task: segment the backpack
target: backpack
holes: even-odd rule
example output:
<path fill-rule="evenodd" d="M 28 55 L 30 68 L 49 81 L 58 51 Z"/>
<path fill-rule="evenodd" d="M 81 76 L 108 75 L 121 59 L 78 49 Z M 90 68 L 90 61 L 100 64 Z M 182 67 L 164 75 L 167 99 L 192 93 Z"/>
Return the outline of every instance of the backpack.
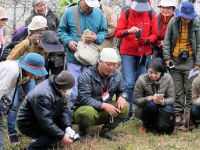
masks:
<path fill-rule="evenodd" d="M 126 20 L 128 20 L 130 12 L 130 8 L 131 7 L 127 6 L 126 7 L 122 9 L 122 13 L 124 9 L 126 12 Z M 117 50 L 120 50 L 120 48 L 122 41 L 123 36 L 119 38 L 118 39 L 117 46 L 115 46 L 119 49 Z M 152 8 L 149 12 L 148 10 L 148 14 L 151 22 L 152 19 L 152 15 L 153 11 Z"/>
<path fill-rule="evenodd" d="M 0 61 L 5 61 L 13 48 L 28 36 L 28 27 L 26 26 L 22 26 L 20 27 L 11 34 L 11 40 L 9 44 L 4 48 L 2 55 L 0 59 Z"/>

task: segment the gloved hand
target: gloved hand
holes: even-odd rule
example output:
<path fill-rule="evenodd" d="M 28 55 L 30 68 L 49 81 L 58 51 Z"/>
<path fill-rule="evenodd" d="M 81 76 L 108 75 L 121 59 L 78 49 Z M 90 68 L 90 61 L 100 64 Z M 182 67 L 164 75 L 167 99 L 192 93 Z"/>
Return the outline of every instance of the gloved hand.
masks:
<path fill-rule="evenodd" d="M 151 43 L 150 42 L 148 38 L 140 38 L 137 40 L 139 45 L 143 45 Z"/>
<path fill-rule="evenodd" d="M 67 127 L 65 130 L 65 134 L 69 137 L 73 139 L 75 135 L 75 131 L 70 127 Z"/>

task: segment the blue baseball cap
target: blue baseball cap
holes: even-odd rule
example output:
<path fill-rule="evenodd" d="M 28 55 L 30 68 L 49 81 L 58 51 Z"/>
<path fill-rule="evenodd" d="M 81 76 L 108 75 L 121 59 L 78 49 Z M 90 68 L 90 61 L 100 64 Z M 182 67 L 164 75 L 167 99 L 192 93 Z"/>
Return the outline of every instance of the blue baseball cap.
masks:
<path fill-rule="evenodd" d="M 48 73 L 45 68 L 44 65 L 45 67 L 45 61 L 43 57 L 39 54 L 35 53 L 28 53 L 28 54 L 21 57 L 20 56 L 19 63 L 18 61 L 20 67 L 26 71 L 36 76 L 42 76 L 40 77 L 47 75 Z"/>
<path fill-rule="evenodd" d="M 192 2 L 182 2 L 181 4 L 181 8 L 176 12 L 177 16 L 178 16 L 188 19 L 195 19 L 197 17 L 197 13 L 195 11 L 194 6 Z"/>

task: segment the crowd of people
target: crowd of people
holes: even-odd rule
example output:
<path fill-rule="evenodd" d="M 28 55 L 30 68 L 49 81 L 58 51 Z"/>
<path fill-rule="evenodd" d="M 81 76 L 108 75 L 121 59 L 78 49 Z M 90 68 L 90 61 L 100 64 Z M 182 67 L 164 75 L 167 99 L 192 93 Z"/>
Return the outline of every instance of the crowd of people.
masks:
<path fill-rule="evenodd" d="M 200 20 L 195 10 L 193 2 L 183 1 L 178 7 L 177 0 L 161 0 L 158 5 L 159 11 L 157 15 L 152 8 L 150 0 L 130 0 L 130 5 L 124 8 L 118 20 L 113 10 L 103 4 L 102 0 L 81 0 L 74 6 L 66 7 L 62 17 L 48 7 L 48 0 L 32 0 L 33 10 L 25 22 L 28 35 L 13 46 L 5 60 L 1 59 L 5 54 L 7 43 L 4 36 L 4 26 L 9 18 L 4 8 L 0 7 L 0 54 L 1 58 L 0 69 L 0 150 L 4 150 L 4 118 L 6 118 L 8 130 L 8 138 L 10 143 L 19 144 L 18 134 L 16 128 L 23 134 L 31 138 L 33 142 L 24 149 L 31 150 L 36 150 L 53 148 L 59 144 L 60 147 L 71 144 L 75 141 L 91 138 L 90 129 L 96 125 L 102 125 L 98 136 L 111 140 L 117 140 L 117 136 L 112 132 L 120 123 L 138 117 L 142 122 L 139 133 L 154 132 L 172 134 L 175 130 L 175 126 L 186 129 L 190 126 L 198 127 L 200 122 L 200 86 L 200 77 L 198 73 L 200 66 Z M 87 53 L 91 58 L 81 58 L 79 51 L 86 47 L 94 50 L 96 46 L 101 48 L 98 52 L 98 58 L 94 59 L 92 54 Z M 77 124 L 79 129 L 78 134 L 72 129 L 72 124 Z M 96 60 L 94 65 L 83 63 L 91 59 Z M 114 37 L 118 38 L 118 48 L 116 48 Z"/>

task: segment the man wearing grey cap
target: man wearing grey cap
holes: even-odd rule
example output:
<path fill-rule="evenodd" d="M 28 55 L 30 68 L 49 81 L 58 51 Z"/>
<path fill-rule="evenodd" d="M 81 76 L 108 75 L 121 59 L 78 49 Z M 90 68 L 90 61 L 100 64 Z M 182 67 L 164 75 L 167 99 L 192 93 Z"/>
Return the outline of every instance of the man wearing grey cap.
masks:
<path fill-rule="evenodd" d="M 103 124 L 102 128 L 99 134 L 101 137 L 106 138 L 110 140 L 116 140 L 116 135 L 115 137 L 111 130 L 117 127 L 120 123 L 124 119 L 128 116 L 129 106 L 127 102 L 127 93 L 126 93 L 121 73 L 116 70 L 119 62 L 119 57 L 115 49 L 109 48 L 104 48 L 101 52 L 99 62 L 95 65 L 86 71 L 81 74 L 78 80 L 78 95 L 75 103 L 74 122 L 79 125 L 79 130 L 81 138 L 83 139 L 87 138 L 90 130 L 91 126 Z M 112 102 L 114 94 L 116 96 L 116 100 Z"/>
<path fill-rule="evenodd" d="M 53 145 L 60 141 L 64 144 L 72 144 L 75 134 L 75 133 L 71 128 L 71 122 L 68 116 L 67 102 L 66 91 L 72 87 L 73 87 L 75 81 L 73 77 L 70 73 L 66 71 L 62 71 L 60 74 L 51 76 L 46 80 L 37 85 L 33 90 L 28 93 L 21 105 L 18 112 L 17 119 L 17 125 L 21 133 L 26 135 L 37 140 L 28 146 L 27 150 L 40 149 L 45 150 L 49 148 Z"/>

